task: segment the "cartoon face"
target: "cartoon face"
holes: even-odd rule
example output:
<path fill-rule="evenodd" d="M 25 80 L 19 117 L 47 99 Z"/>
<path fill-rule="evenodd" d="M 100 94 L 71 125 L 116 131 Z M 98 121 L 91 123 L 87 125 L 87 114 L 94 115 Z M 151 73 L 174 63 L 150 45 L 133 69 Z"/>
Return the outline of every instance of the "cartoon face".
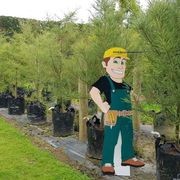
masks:
<path fill-rule="evenodd" d="M 116 57 L 117 58 L 111 57 L 106 66 L 105 62 L 102 63 L 104 68 L 106 69 L 106 71 L 112 79 L 123 79 L 125 75 L 126 64 L 126 60 L 122 58 Z"/>

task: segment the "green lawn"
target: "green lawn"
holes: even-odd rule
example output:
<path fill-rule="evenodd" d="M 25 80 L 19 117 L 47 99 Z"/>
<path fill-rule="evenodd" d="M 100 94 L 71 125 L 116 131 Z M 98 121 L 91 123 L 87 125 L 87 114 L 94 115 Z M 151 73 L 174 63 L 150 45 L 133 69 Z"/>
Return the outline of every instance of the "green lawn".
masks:
<path fill-rule="evenodd" d="M 32 180 L 36 179 L 41 180 L 86 180 L 91 179 L 71 167 L 56 160 L 54 156 L 45 150 L 41 150 L 33 145 L 28 137 L 27 137 L 7 123 L 4 119 L 0 118 L 0 180 Z"/>

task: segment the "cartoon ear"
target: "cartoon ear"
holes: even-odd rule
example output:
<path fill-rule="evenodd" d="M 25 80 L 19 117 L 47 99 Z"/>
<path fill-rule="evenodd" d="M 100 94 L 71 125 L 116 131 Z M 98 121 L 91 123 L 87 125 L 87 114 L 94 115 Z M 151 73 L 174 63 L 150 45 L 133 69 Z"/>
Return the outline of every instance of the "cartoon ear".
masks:
<path fill-rule="evenodd" d="M 106 68 L 107 67 L 105 62 L 103 60 L 102 63 L 103 68 Z"/>

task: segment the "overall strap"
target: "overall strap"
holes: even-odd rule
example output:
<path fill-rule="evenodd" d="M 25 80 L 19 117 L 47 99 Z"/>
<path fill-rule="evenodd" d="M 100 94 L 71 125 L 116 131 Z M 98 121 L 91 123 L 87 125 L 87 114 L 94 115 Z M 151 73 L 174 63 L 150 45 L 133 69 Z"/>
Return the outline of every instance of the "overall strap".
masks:
<path fill-rule="evenodd" d="M 115 87 L 110 77 L 108 76 L 106 76 L 109 82 L 111 87 L 111 91 L 114 92 L 115 92 Z"/>

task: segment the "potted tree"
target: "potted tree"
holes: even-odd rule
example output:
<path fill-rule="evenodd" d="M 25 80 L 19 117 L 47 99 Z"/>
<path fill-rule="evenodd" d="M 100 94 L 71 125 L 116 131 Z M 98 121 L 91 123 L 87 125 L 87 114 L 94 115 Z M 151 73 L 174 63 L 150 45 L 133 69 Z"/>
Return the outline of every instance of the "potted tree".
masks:
<path fill-rule="evenodd" d="M 19 72 L 19 69 L 22 67 L 18 60 L 19 57 L 17 51 L 18 53 L 19 49 L 15 44 L 15 43 L 12 39 L 12 33 L 9 34 L 11 36 L 7 37 L 8 35 L 8 33 L 7 32 L 4 32 L 4 34 L 7 34 L 7 36 L 1 36 L 0 39 L 1 40 L 0 47 L 1 50 L 0 51 L 1 60 L 0 65 L 1 78 L 0 87 L 2 93 L 0 98 L 1 104 L 0 106 L 3 107 L 8 107 L 8 101 L 11 99 L 16 95 L 17 83 L 20 82 L 19 76 L 23 74 L 24 73 Z M 6 25 L 7 22 L 8 23 L 9 18 L 4 18 L 2 19 Z M 4 31 L 8 31 L 8 27 L 10 26 L 7 26 L 4 30 Z M 12 86 L 13 83 L 15 85 L 14 88 L 11 88 Z M 9 68 L 4 68 L 4 67 L 8 67 Z"/>
<path fill-rule="evenodd" d="M 148 60 L 148 68 L 144 74 L 144 93 L 147 101 L 160 106 L 161 110 L 159 113 L 154 116 L 154 129 L 158 131 L 162 135 L 166 137 L 166 141 L 156 141 L 156 149 L 157 171 L 157 179 L 170 179 L 177 178 L 179 172 L 180 164 L 179 166 L 180 158 L 180 148 L 179 144 L 180 140 L 180 105 L 179 98 L 180 92 L 179 81 L 180 73 L 179 68 L 180 64 L 179 57 L 179 25 L 179 1 L 170 1 L 153 1 L 147 11 L 138 22 L 138 29 L 141 35 L 144 40 L 144 48 L 145 54 Z"/>
<path fill-rule="evenodd" d="M 8 110 L 9 114 L 23 114 L 25 109 L 23 96 L 18 96 L 18 88 L 17 90 L 18 85 L 21 85 L 24 79 L 24 77 L 24 73 L 22 70 L 22 65 L 24 62 L 22 58 L 21 59 L 20 46 L 18 46 L 16 41 L 14 37 L 14 39 L 10 38 L 9 41 L 4 42 L 4 47 L 2 47 L 1 52 L 2 50 L 1 59 L 2 59 L 1 63 L 3 64 L 2 67 L 8 66 L 7 67 L 9 68 L 4 68 L 4 69 L 0 71 L 4 72 L 2 74 L 3 83 L 6 85 L 8 84 L 10 88 L 11 87 L 10 91 L 11 91 L 13 96 L 8 100 Z M 19 77 L 23 77 L 23 78 L 21 78 Z"/>
<path fill-rule="evenodd" d="M 20 93 L 18 93 L 18 84 L 17 86 L 18 82 L 17 78 L 18 74 L 17 76 L 18 72 L 18 68 L 16 66 L 15 71 L 15 85 L 12 86 L 13 97 L 12 95 L 10 99 L 9 97 L 8 104 L 8 113 L 10 114 L 19 115 L 24 114 L 25 108 L 25 102 L 24 95 Z"/>
<path fill-rule="evenodd" d="M 22 26 L 22 35 L 21 42 L 24 46 L 23 50 L 22 48 L 23 58 L 26 59 L 26 84 L 27 85 L 29 89 L 29 93 L 26 98 L 27 100 L 27 105 L 26 103 L 27 111 L 27 116 L 30 122 L 33 123 L 45 123 L 47 118 L 46 113 L 47 115 L 46 107 L 43 102 L 41 94 L 43 87 L 46 82 L 44 79 L 46 73 L 43 70 L 47 68 L 44 65 L 43 60 L 47 57 L 45 51 L 46 51 L 45 47 L 44 36 L 44 32 L 38 33 L 41 28 L 39 23 L 36 23 L 30 22 Z"/>
<path fill-rule="evenodd" d="M 73 134 L 74 130 L 74 123 L 75 111 L 72 109 L 71 104 L 71 99 L 77 94 L 71 78 L 69 77 L 70 71 L 69 67 L 71 66 L 72 61 L 71 56 L 72 58 L 72 51 L 71 47 L 73 42 L 73 38 L 71 38 L 73 34 L 72 29 L 74 27 L 73 23 L 66 21 L 62 22 L 61 26 L 60 28 L 54 27 L 54 28 L 51 35 L 48 35 L 49 39 L 47 46 L 48 47 L 47 52 L 49 61 L 47 61 L 48 66 L 50 61 L 49 71 L 50 73 L 49 79 L 50 78 L 53 85 L 52 92 L 54 96 L 55 102 L 55 107 L 50 109 L 52 109 L 52 113 L 53 131 L 54 136 L 67 136 Z"/>
<path fill-rule="evenodd" d="M 54 107 L 53 109 L 52 107 L 52 116 L 53 128 L 53 132 L 54 136 L 65 136 L 72 135 L 74 131 L 74 123 L 75 113 L 75 109 L 72 107 L 70 98 L 72 94 L 68 91 L 72 88 L 71 87 L 66 85 L 67 79 L 60 76 L 62 78 L 57 78 L 53 79 L 55 80 L 54 84 L 53 93 L 55 95 L 56 99 L 56 103 Z M 60 71 L 56 71 L 56 73 L 61 73 Z"/>
<path fill-rule="evenodd" d="M 37 69 L 36 76 L 37 76 L 35 81 L 33 81 L 33 84 L 35 84 L 34 91 L 27 99 L 27 105 L 26 103 L 27 112 L 27 116 L 31 123 L 45 123 L 47 119 L 47 113 L 45 104 L 42 101 L 41 95 L 40 93 L 41 89 L 40 88 L 41 84 L 39 80 L 40 77 L 39 76 L 40 72 L 39 67 L 39 63 L 40 62 L 36 61 L 37 65 Z"/>

